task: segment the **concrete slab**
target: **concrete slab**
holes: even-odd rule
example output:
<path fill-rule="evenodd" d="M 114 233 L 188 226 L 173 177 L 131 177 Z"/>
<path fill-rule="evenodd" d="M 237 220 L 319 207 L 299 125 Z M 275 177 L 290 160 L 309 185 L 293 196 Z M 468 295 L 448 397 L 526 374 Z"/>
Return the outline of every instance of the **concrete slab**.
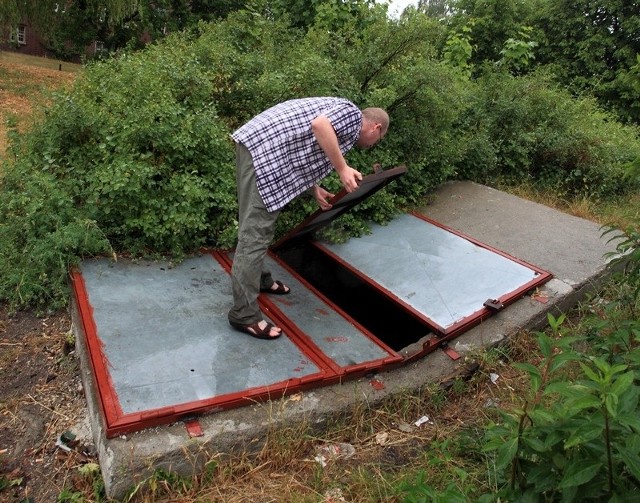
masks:
<path fill-rule="evenodd" d="M 385 387 L 373 386 L 369 377 L 304 392 L 294 397 L 254 404 L 243 408 L 216 412 L 199 418 L 203 436 L 191 438 L 182 422 L 107 440 L 101 428 L 100 412 L 84 340 L 79 331 L 78 312 L 74 305 L 73 314 L 92 435 L 99 457 L 107 495 L 120 499 L 127 490 L 148 477 L 158 468 L 169 469 L 186 476 L 199 471 L 213 454 L 239 449 L 252 452 L 260 449 L 266 437 L 274 428 L 293 423 L 321 424 L 328 416 L 348 411 L 364 402 L 370 407 L 387 396 L 418 388 L 430 382 L 437 382 L 456 371 L 456 364 L 440 350 L 404 367 L 378 374 L 375 379 Z M 435 193 L 433 202 L 422 210 L 426 216 L 473 238 L 551 272 L 555 278 L 541 287 L 539 292 L 549 300 L 544 304 L 529 295 L 457 338 L 452 346 L 462 354 L 498 342 L 522 329 L 538 329 L 545 325 L 547 312 L 567 310 L 601 283 L 607 275 L 603 254 L 615 248 L 603 239 L 598 225 L 504 193 L 481 185 L 467 182 L 452 182 L 444 185 Z"/>

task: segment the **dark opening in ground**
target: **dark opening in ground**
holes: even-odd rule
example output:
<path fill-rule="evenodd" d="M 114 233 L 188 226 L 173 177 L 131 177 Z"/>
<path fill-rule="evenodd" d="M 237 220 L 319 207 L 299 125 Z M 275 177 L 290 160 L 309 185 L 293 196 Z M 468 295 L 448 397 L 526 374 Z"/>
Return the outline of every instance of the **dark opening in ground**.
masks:
<path fill-rule="evenodd" d="M 277 256 L 319 291 L 393 350 L 399 351 L 412 344 L 431 332 L 429 327 L 409 313 L 389 298 L 314 246 L 305 241 L 299 241 L 296 245 L 282 248 L 277 251 Z"/>

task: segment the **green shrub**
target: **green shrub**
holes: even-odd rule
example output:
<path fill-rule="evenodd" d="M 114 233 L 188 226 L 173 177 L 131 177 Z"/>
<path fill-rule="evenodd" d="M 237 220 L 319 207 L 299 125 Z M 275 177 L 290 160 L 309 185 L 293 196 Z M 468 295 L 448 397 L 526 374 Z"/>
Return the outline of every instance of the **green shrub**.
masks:
<path fill-rule="evenodd" d="M 608 198 L 635 189 L 638 185 L 625 178 L 624 165 L 640 155 L 640 144 L 637 128 L 620 125 L 608 114 L 602 111 L 590 99 L 574 99 L 565 91 L 558 89 L 541 73 L 516 78 L 504 72 L 487 72 L 476 84 L 476 102 L 463 117 L 459 126 L 467 138 L 467 147 L 464 157 L 458 164 L 458 176 L 482 182 L 497 181 L 520 183 L 526 180 L 557 191 L 560 195 Z"/>
<path fill-rule="evenodd" d="M 537 339 L 544 359 L 538 367 L 528 363 L 514 364 L 528 373 L 532 385 L 529 394 L 523 398 L 522 405 L 507 411 L 500 411 L 500 421 L 487 426 L 484 450 L 492 455 L 500 497 L 521 501 L 614 501 L 632 501 L 640 478 L 640 424 L 638 420 L 640 389 L 638 385 L 638 348 L 622 352 L 618 360 L 612 362 L 610 350 L 621 342 L 617 336 L 609 337 L 606 324 L 601 327 L 600 342 L 585 354 L 574 349 L 576 337 L 560 337 L 559 328 L 564 320 L 564 314 L 557 319 L 548 315 L 555 337 L 540 333 Z M 573 365 L 573 371 L 567 375 L 568 364 Z"/>
<path fill-rule="evenodd" d="M 13 163 L 5 164 L 0 203 L 0 268 L 9 272 L 0 282 L 0 298 L 17 307 L 29 305 L 56 306 L 65 303 L 67 269 L 85 256 L 102 253 L 165 254 L 182 255 L 203 246 L 233 247 L 237 231 L 234 155 L 229 133 L 256 113 L 285 99 L 317 95 L 342 95 L 364 107 L 374 105 L 390 108 L 393 128 L 382 146 L 371 152 L 352 152 L 349 163 L 367 174 L 376 160 L 388 168 L 404 162 L 411 168 L 408 177 L 337 223 L 333 234 L 343 237 L 367 232 L 367 221 L 385 222 L 450 175 L 458 144 L 451 140 L 450 125 L 465 104 L 463 84 L 454 71 L 431 60 L 435 25 L 423 16 L 396 23 L 388 22 L 383 9 L 364 7 L 331 20 L 331 10 L 323 11 L 322 22 L 305 33 L 288 28 L 286 20 L 276 21 L 243 10 L 233 14 L 227 20 L 198 26 L 197 33 L 173 35 L 144 51 L 89 65 L 68 94 L 57 96 L 39 124 L 12 146 Z M 311 202 L 301 199 L 290 206 L 277 226 L 279 236 L 316 207 Z M 340 183 L 335 176 L 326 180 L 326 186 L 337 193 Z"/>
<path fill-rule="evenodd" d="M 43 171 L 34 171 L 27 176 L 16 169 L 9 169 L 4 175 L 2 181 L 2 198 L 0 202 L 0 266 L 4 272 L 0 275 L 0 291 L 5 299 L 9 299 L 14 306 L 33 305 L 54 309 L 61 307 L 65 303 L 67 271 L 69 267 L 78 263 L 79 257 L 109 252 L 109 244 L 95 222 L 76 209 L 68 193 L 63 190 L 51 174 Z"/>

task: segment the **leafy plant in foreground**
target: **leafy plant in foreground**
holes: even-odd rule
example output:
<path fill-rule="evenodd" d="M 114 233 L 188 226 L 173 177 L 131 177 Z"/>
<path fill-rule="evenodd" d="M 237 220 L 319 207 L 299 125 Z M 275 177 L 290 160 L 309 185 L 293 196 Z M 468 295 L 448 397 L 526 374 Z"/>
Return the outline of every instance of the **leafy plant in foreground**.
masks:
<path fill-rule="evenodd" d="M 622 266 L 624 275 L 623 282 L 633 290 L 634 301 L 640 297 L 640 231 L 638 228 L 630 227 L 625 231 L 618 231 L 612 227 L 603 233 L 603 236 L 617 231 L 609 240 L 609 242 L 616 241 L 616 251 L 608 253 L 604 257 L 611 259 L 609 263 L 610 267 L 615 267 Z"/>
<path fill-rule="evenodd" d="M 632 351 L 627 363 L 610 363 L 600 356 L 587 356 L 572 348 L 578 338 L 560 337 L 560 327 L 564 320 L 564 314 L 557 319 L 548 315 L 555 338 L 542 333 L 538 334 L 538 343 L 544 360 L 538 367 L 528 363 L 515 364 L 528 373 L 531 384 L 530 392 L 519 408 L 501 412 L 501 422 L 489 424 L 484 450 L 495 456 L 497 482 L 501 488 L 500 495 L 511 500 L 542 501 L 630 501 L 640 483 L 640 388 L 636 382 L 640 354 L 637 349 Z"/>

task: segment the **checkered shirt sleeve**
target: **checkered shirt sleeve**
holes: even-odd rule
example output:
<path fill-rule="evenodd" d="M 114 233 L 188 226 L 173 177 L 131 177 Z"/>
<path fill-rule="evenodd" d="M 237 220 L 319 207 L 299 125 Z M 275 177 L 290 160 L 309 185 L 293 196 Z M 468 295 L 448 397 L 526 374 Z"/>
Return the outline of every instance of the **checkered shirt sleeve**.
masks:
<path fill-rule="evenodd" d="M 321 114 L 327 117 L 331 123 L 338 139 L 340 150 L 344 154 L 352 148 L 359 136 L 362 124 L 362 113 L 353 103 L 345 99 L 327 97 L 325 98 L 306 98 L 287 101 L 262 112 L 232 134 L 234 140 L 243 144 L 251 153 L 256 173 L 256 180 L 259 192 L 268 211 L 279 210 L 295 197 L 309 189 L 330 173 L 333 167 L 326 155 L 317 142 L 311 128 L 311 121 Z"/>

